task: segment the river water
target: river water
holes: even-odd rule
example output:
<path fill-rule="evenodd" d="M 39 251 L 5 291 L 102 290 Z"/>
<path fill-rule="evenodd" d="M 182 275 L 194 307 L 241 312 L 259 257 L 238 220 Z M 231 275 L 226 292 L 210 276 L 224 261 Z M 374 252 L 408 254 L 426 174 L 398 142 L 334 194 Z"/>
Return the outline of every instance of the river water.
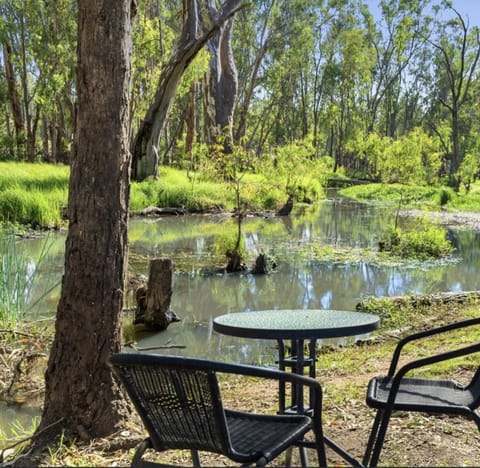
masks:
<path fill-rule="evenodd" d="M 245 238 L 246 264 L 252 268 L 258 253 L 264 253 L 275 262 L 276 268 L 268 275 L 206 273 L 204 269 L 225 232 L 225 224 L 235 231 L 234 219 L 224 216 L 176 216 L 153 219 L 131 219 L 129 229 L 132 274 L 148 276 L 149 259 L 161 257 L 172 257 L 175 269 L 172 308 L 182 320 L 160 333 L 137 333 L 137 347 L 174 347 L 155 351 L 258 364 L 273 364 L 276 356 L 275 342 L 243 339 L 219 335 L 211 329 L 213 318 L 224 313 L 285 308 L 322 308 L 352 310 L 361 299 L 370 296 L 393 296 L 411 293 L 432 293 L 444 291 L 469 291 L 478 289 L 478 272 L 480 268 L 480 235 L 477 231 L 452 230 L 448 233 L 456 248 L 449 261 L 390 265 L 363 262 L 361 249 L 376 251 L 379 239 L 394 225 L 396 212 L 392 209 L 367 206 L 340 198 L 332 198 L 316 205 L 297 209 L 289 217 L 247 217 L 241 227 Z M 55 284 L 59 283 L 62 274 L 65 236 L 60 234 L 50 236 L 48 251 L 41 265 L 29 300 L 33 303 Z M 44 297 L 39 307 L 32 307 L 31 313 L 53 316 L 60 291 L 57 285 Z M 319 248 L 349 250 L 348 261 L 322 261 L 316 253 Z M 38 259 L 40 249 L 45 248 L 45 240 L 31 239 L 20 241 L 18 247 Z M 418 222 L 413 218 L 400 218 L 400 225 Z"/>
<path fill-rule="evenodd" d="M 181 256 L 188 255 L 191 260 L 190 270 L 175 274 L 172 308 L 182 318 L 181 322 L 172 324 L 166 331 L 141 337 L 138 342 L 139 347 L 178 345 L 186 346 L 185 350 L 169 349 L 163 352 L 201 356 L 212 358 L 220 356 L 227 360 L 250 363 L 271 362 L 275 357 L 275 343 L 222 336 L 212 330 L 212 318 L 225 313 L 258 310 L 290 308 L 316 308 L 354 310 L 357 303 L 367 296 L 395 296 L 410 293 L 433 293 L 443 291 L 466 291 L 478 289 L 480 233 L 468 231 L 450 231 L 449 235 L 457 249 L 448 261 L 386 266 L 363 261 L 359 248 L 375 251 L 382 235 L 393 226 L 395 213 L 392 209 L 371 207 L 342 199 L 332 199 L 287 218 L 271 217 L 263 219 L 247 218 L 243 226 L 250 267 L 258 253 L 263 252 L 276 261 L 277 269 L 269 275 L 235 274 L 231 275 L 217 274 L 199 276 L 197 263 L 214 247 L 216 230 L 211 226 L 226 221 L 222 218 L 188 217 L 164 218 L 153 221 L 131 220 L 131 250 L 149 257 L 164 255 L 182 262 Z M 349 261 L 322 261 L 315 254 L 317 247 L 349 249 Z M 183 232 L 182 238 L 173 241 L 170 232 Z M 402 218 L 399 224 L 416 223 L 415 218 Z M 148 266 L 143 264 L 143 273 L 147 274 Z M 211 235 L 196 235 L 199 230 Z"/>

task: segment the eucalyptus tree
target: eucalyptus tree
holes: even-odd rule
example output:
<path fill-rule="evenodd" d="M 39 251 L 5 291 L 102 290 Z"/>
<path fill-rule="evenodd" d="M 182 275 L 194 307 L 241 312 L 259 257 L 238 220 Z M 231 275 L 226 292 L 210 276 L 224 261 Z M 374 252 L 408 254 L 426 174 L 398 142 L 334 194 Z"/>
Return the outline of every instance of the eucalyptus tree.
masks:
<path fill-rule="evenodd" d="M 327 122 L 327 144 L 328 152 L 335 160 L 334 171 L 341 165 L 353 170 L 354 162 L 353 153 L 347 150 L 348 142 L 354 138 L 365 117 L 362 105 L 362 97 L 369 82 L 373 55 L 370 48 L 365 31 L 362 26 L 362 18 L 359 14 L 358 5 L 355 1 L 345 4 L 338 2 L 334 22 L 335 26 L 332 30 L 330 36 L 333 41 L 333 53 L 332 58 L 326 66 L 326 83 L 325 92 L 327 97 L 325 109 L 325 122 Z"/>
<path fill-rule="evenodd" d="M 230 18 L 220 27 L 218 32 L 207 41 L 207 47 L 210 53 L 210 58 L 205 87 L 205 127 L 207 131 L 207 144 L 214 144 L 218 141 L 222 141 L 225 153 L 231 153 L 233 149 L 233 117 L 238 85 L 237 71 L 234 60 L 231 41 L 234 19 Z"/>
<path fill-rule="evenodd" d="M 159 159 L 158 148 L 161 132 L 181 78 L 186 68 L 210 38 L 217 34 L 220 29 L 242 6 L 242 0 L 226 0 L 218 10 L 207 8 L 207 0 L 184 0 L 182 4 L 182 28 L 178 40 L 173 48 L 169 60 L 163 65 L 153 100 L 149 106 L 136 132 L 132 145 L 132 175 L 134 179 L 141 180 L 149 176 L 157 176 Z"/>
<path fill-rule="evenodd" d="M 301 0 L 282 3 L 277 19 L 278 29 L 277 34 L 281 34 L 281 47 L 269 50 L 269 57 L 272 61 L 265 81 L 268 85 L 272 103 L 275 110 L 270 117 L 272 123 L 271 144 L 278 145 L 286 144 L 305 137 L 308 124 L 308 102 L 310 97 L 306 91 L 308 84 L 309 76 L 308 69 L 309 59 L 313 51 L 313 35 L 311 17 L 312 11 L 307 2 Z"/>
<path fill-rule="evenodd" d="M 249 143 L 259 154 L 266 146 L 283 144 L 305 137 L 309 130 L 310 122 L 311 92 L 309 62 L 313 52 L 313 39 L 315 22 L 312 18 L 316 13 L 310 1 L 301 0 L 289 1 L 281 1 L 261 2 L 257 17 L 253 19 L 254 25 L 248 29 L 244 26 L 243 32 L 250 38 L 257 36 L 250 53 L 242 54 L 239 61 L 240 91 L 239 95 L 240 117 L 237 129 L 237 139 L 247 133 Z M 242 35 L 237 40 L 242 40 L 241 51 L 246 48 Z M 245 128 L 248 115 L 249 129 Z"/>
<path fill-rule="evenodd" d="M 480 57 L 480 31 L 478 26 L 470 27 L 468 20 L 464 19 L 458 11 L 451 8 L 454 14 L 453 18 L 438 24 L 439 30 L 438 38 L 429 41 L 436 51 L 435 65 L 434 69 L 436 90 L 434 99 L 438 101 L 448 117 L 450 129 L 450 151 L 448 155 L 448 167 L 447 171 L 449 183 L 454 189 L 458 190 L 461 182 L 459 172 L 465 153 L 465 146 L 468 134 L 470 116 L 467 112 L 469 105 L 474 104 L 475 99 L 472 93 L 473 85 L 478 79 L 478 65 Z M 442 6 L 451 6 L 451 2 L 443 2 Z M 441 114 L 436 117 L 441 120 L 443 116 Z"/>
<path fill-rule="evenodd" d="M 312 82 L 311 86 L 312 98 L 312 109 L 311 107 L 313 125 L 312 134 L 312 143 L 318 156 L 322 151 L 326 152 L 326 146 L 322 148 L 321 141 L 327 142 L 327 133 L 323 131 L 323 139 L 321 130 L 326 128 L 321 125 L 321 120 L 325 121 L 328 119 L 322 118 L 324 114 L 323 110 L 328 107 L 326 90 L 330 88 L 332 75 L 328 73 L 332 69 L 339 29 L 335 20 L 335 2 L 329 2 L 325 7 L 321 6 L 314 29 L 314 48 L 311 60 L 311 64 Z"/>
<path fill-rule="evenodd" d="M 44 152 L 55 155 L 59 147 L 65 154 L 71 132 L 73 118 L 72 85 L 74 78 L 74 50 L 75 8 L 73 0 L 62 0 L 55 2 L 44 0 L 4 0 L 0 5 L 0 38 L 3 50 L 5 74 L 8 85 L 8 95 L 18 148 L 16 157 L 33 161 L 39 152 L 37 140 L 39 127 L 43 124 Z"/>
<path fill-rule="evenodd" d="M 234 54 L 236 58 L 238 79 L 238 90 L 236 108 L 236 125 L 234 131 L 234 140 L 237 145 L 245 135 L 251 105 L 255 98 L 255 90 L 258 88 L 262 73 L 263 62 L 269 48 L 274 46 L 275 35 L 274 20 L 277 11 L 276 0 L 259 0 L 250 8 L 242 10 L 238 15 L 238 20 L 236 29 L 237 33 L 233 40 Z"/>
<path fill-rule="evenodd" d="M 366 20 L 368 34 L 375 60 L 372 69 L 372 77 L 367 97 L 366 132 L 378 131 L 382 135 L 394 137 L 398 130 L 398 117 L 400 112 L 401 98 L 408 85 L 407 81 L 413 79 L 409 72 L 409 66 L 422 51 L 429 32 L 430 17 L 425 14 L 426 7 L 430 4 L 430 0 L 412 0 L 408 2 L 400 0 L 382 0 L 379 5 L 381 16 L 381 21 L 374 22 L 371 14 L 363 10 Z"/>
<path fill-rule="evenodd" d="M 0 5 L 1 11 L 1 27 L 0 31 L 3 50 L 4 63 L 8 86 L 8 92 L 13 118 L 17 148 L 16 158 L 23 158 L 28 154 L 28 159 L 33 160 L 36 129 L 39 119 L 39 110 L 33 100 L 37 88 L 29 73 L 33 68 L 34 61 L 29 46 L 29 42 L 33 35 L 30 25 L 36 17 L 35 4 L 30 11 L 29 6 L 23 1 L 7 0 Z"/>
<path fill-rule="evenodd" d="M 128 238 L 127 233 L 129 194 L 130 159 L 129 144 L 129 108 L 131 68 L 131 24 L 135 9 L 131 0 L 78 0 L 78 70 L 77 75 L 78 109 L 72 158 L 68 206 L 69 223 L 65 255 L 65 269 L 55 323 L 55 334 L 45 375 L 46 387 L 42 418 L 34 440 L 41 448 L 43 443 L 51 444 L 55 436 L 63 432 L 87 440 L 112 434 L 124 423 L 129 413 L 128 407 L 107 363 L 108 356 L 121 350 L 123 293 L 126 279 Z"/>

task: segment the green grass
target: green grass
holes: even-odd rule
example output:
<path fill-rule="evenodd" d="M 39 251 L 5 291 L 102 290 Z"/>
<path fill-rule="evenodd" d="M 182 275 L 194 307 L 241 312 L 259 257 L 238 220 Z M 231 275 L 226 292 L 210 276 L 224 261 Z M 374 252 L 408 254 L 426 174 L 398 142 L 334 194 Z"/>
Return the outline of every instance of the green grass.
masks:
<path fill-rule="evenodd" d="M 35 228 L 57 227 L 65 223 L 62 216 L 68 201 L 69 168 L 64 166 L 34 163 L 0 162 L 0 223 L 30 225 Z M 198 174 L 167 167 L 161 167 L 158 179 L 150 179 L 140 182 L 131 182 L 131 192 L 130 211 L 135 212 L 150 206 L 159 207 L 181 207 L 191 212 L 231 211 L 236 208 L 236 191 L 233 183 L 215 181 Z M 241 208 L 248 211 L 278 210 L 286 201 L 288 197 L 283 187 L 283 181 L 275 181 L 271 174 L 268 181 L 264 175 L 247 173 L 242 176 L 239 189 Z M 323 192 L 319 184 L 312 179 L 303 188 L 302 195 L 314 201 L 323 197 Z"/>
<path fill-rule="evenodd" d="M 62 223 L 62 209 L 67 205 L 69 168 L 65 166 L 60 166 L 44 164 L 37 164 L 0 162 L 0 222 L 16 224 L 30 225 L 35 228 L 56 227 Z"/>
<path fill-rule="evenodd" d="M 38 163 L 33 164 L 20 162 L 0 162 L 0 193 L 8 188 L 17 187 L 21 187 L 28 191 L 38 191 L 49 192 L 57 190 L 63 190 L 68 187 L 69 170 L 69 166 Z"/>
<path fill-rule="evenodd" d="M 58 165 L 5 162 L 0 162 L 0 223 L 15 223 L 25 225 L 29 224 L 36 228 L 56 227 L 66 222 L 61 218 L 68 201 L 69 167 Z M 132 182 L 131 191 L 130 211 L 135 212 L 150 206 L 161 207 L 182 207 L 189 212 L 222 211 L 232 211 L 236 206 L 236 195 L 234 183 L 214 181 L 199 173 L 192 174 L 186 171 L 162 166 L 158 178 L 139 182 Z M 443 208 L 480 212 L 480 183 L 474 183 L 469 193 L 456 194 L 448 187 L 431 187 L 405 186 L 398 184 L 373 184 L 356 186 L 340 190 L 341 194 L 350 198 L 371 203 L 387 203 L 404 208 L 438 209 Z M 242 209 L 249 211 L 277 210 L 285 203 L 287 198 L 285 177 L 274 173 L 264 174 L 247 173 L 242 175 L 239 190 Z M 325 177 L 321 170 L 301 171 L 303 175 L 295 180 L 295 190 L 297 201 L 317 201 L 325 197 L 321 184 Z"/>
<path fill-rule="evenodd" d="M 160 207 L 181 207 L 190 212 L 233 211 L 236 207 L 236 193 L 233 183 L 213 181 L 198 174 L 193 175 L 177 169 L 164 167 L 160 169 L 158 180 L 150 179 L 140 182 L 132 182 L 130 208 L 133 213 L 149 206 Z M 261 174 L 245 174 L 240 181 L 240 198 L 243 210 L 272 210 L 280 208 L 287 198 L 286 193 L 281 189 L 280 184 L 274 184 L 266 180 Z M 316 190 L 309 195 L 313 198 L 318 199 L 319 195 L 323 197 L 323 193 L 314 184 L 310 186 Z"/>
<path fill-rule="evenodd" d="M 480 212 L 480 182 L 475 182 L 468 193 L 463 193 L 460 195 L 452 198 L 448 205 L 450 208 L 462 211 Z"/>
<path fill-rule="evenodd" d="M 385 203 L 395 205 L 401 203 L 401 209 L 410 208 L 419 208 L 428 210 L 444 208 L 451 210 L 456 210 L 476 212 L 480 212 L 480 182 L 475 182 L 468 193 L 464 191 L 457 194 L 451 188 L 443 186 L 432 187 L 407 186 L 399 184 L 373 184 L 352 186 L 341 190 L 339 194 L 360 201 L 371 203 Z"/>
<path fill-rule="evenodd" d="M 440 187 L 429 187 L 409 186 L 398 184 L 379 184 L 357 185 L 340 190 L 341 195 L 360 201 L 375 203 L 379 202 L 393 204 L 398 204 L 401 199 L 403 208 L 407 207 L 426 208 L 440 207 L 444 190 L 450 190 Z"/>

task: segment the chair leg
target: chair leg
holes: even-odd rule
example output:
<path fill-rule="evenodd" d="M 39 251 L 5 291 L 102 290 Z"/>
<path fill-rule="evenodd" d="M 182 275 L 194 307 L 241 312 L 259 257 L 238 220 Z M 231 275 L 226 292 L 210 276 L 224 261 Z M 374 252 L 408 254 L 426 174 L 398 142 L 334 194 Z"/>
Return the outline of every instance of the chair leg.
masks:
<path fill-rule="evenodd" d="M 308 467 L 308 460 L 306 450 L 304 447 L 299 447 L 299 452 L 301 467 L 304 468 Z"/>
<path fill-rule="evenodd" d="M 379 426 L 383 412 L 382 410 L 377 410 L 377 412 L 373 424 L 369 437 L 366 449 L 363 457 L 362 464 L 368 467 L 371 456 L 373 446 L 377 437 Z"/>
<path fill-rule="evenodd" d="M 315 438 L 317 455 L 317 460 L 320 467 L 327 467 L 327 460 L 325 442 L 323 433 L 323 429 L 321 425 L 317 423 L 314 429 Z"/>
<path fill-rule="evenodd" d="M 392 408 L 386 408 L 381 412 L 380 419 L 377 431 L 376 439 L 373 447 L 373 451 L 371 457 L 367 466 L 376 467 L 379 460 L 381 450 L 382 450 L 385 437 L 392 412 Z"/>
<path fill-rule="evenodd" d="M 147 449 L 152 448 L 151 438 L 146 438 L 139 444 L 132 460 L 131 467 L 132 468 L 142 467 L 142 463 L 141 458 Z"/>
<path fill-rule="evenodd" d="M 480 417 L 476 410 L 473 410 L 472 413 L 472 417 L 477 426 L 477 427 L 480 432 Z"/>
<path fill-rule="evenodd" d="M 191 450 L 191 453 L 192 463 L 195 468 L 200 468 L 201 466 L 199 457 L 198 452 L 197 450 Z"/>
<path fill-rule="evenodd" d="M 267 460 L 263 457 L 262 457 L 256 462 L 255 467 L 265 467 L 267 462 Z M 242 467 L 245 466 L 250 466 L 248 465 L 242 465 Z"/>

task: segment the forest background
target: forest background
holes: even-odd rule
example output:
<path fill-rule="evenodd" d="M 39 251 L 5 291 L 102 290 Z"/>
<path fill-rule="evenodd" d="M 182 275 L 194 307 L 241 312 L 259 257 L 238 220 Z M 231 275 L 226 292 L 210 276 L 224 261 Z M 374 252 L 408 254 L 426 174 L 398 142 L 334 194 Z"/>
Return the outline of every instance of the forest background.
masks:
<path fill-rule="evenodd" d="M 333 173 L 372 180 L 428 185 L 445 183 L 457 190 L 469 189 L 479 170 L 479 74 L 480 36 L 474 13 L 457 10 L 455 2 L 426 0 L 368 2 L 357 0 L 262 0 L 246 4 L 214 34 L 210 34 L 204 46 L 192 50 L 184 35 L 194 22 L 197 34 L 210 29 L 219 10 L 215 2 L 202 2 L 206 11 L 192 11 L 193 2 L 139 0 L 134 28 L 132 107 L 130 119 L 132 136 L 133 178 L 139 180 L 158 175 L 158 166 L 165 165 L 196 171 L 220 155 L 241 151 L 249 157 L 242 160 L 277 168 L 285 161 L 324 161 Z M 7 0 L 1 5 L 0 31 L 3 53 L 0 63 L 0 160 L 68 163 L 73 136 L 76 107 L 76 2 L 72 0 L 49 1 Z M 155 112 L 153 106 L 171 80 L 181 57 L 183 70 L 165 109 Z"/>

